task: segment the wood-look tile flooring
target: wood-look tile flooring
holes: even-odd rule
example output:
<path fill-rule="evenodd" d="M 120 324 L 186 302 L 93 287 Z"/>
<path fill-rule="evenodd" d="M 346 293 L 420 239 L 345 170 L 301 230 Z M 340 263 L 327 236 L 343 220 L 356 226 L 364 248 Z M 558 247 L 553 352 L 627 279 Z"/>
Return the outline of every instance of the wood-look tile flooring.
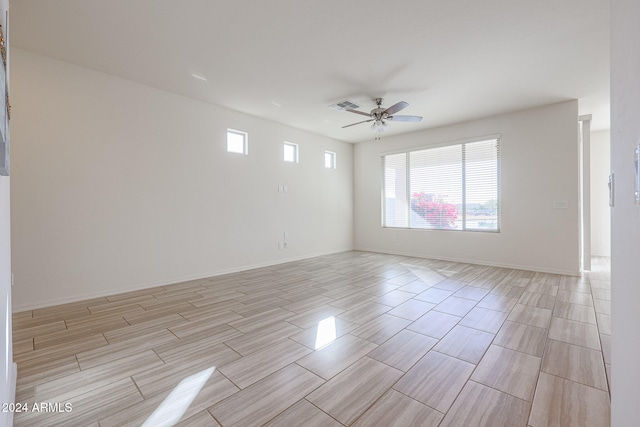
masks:
<path fill-rule="evenodd" d="M 593 272 L 576 277 L 353 251 L 226 275 L 13 314 L 14 358 L 18 365 L 17 400 L 32 409 L 34 402 L 71 403 L 71 411 L 17 413 L 15 426 L 306 426 L 379 426 L 602 427 L 610 425 L 610 279 L 608 258 L 595 258 Z"/>

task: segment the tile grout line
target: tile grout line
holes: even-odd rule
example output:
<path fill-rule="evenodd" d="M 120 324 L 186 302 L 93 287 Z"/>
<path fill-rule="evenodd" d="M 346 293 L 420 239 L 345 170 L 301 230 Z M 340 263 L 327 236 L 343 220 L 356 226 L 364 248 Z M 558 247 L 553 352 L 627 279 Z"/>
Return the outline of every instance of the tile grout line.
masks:
<path fill-rule="evenodd" d="M 596 310 L 595 299 L 596 299 L 593 295 L 593 289 L 591 285 L 591 279 L 589 275 L 589 285 L 591 300 L 593 304 L 593 307 L 596 319 L 596 327 L 598 334 L 598 340 L 600 345 L 600 349 L 607 387 L 607 391 L 609 395 L 609 399 L 611 399 L 611 386 L 608 373 L 606 367 L 606 361 L 604 357 L 604 347 L 602 341 L 602 335 L 608 335 L 600 333 L 600 323 L 598 320 L 598 313 Z"/>
<path fill-rule="evenodd" d="M 502 348 L 506 348 L 493 343 L 497 336 L 503 328 L 505 323 L 510 315 L 513 311 L 515 304 L 507 311 L 497 310 L 493 308 L 486 308 L 489 310 L 496 312 L 496 313 L 500 312 L 505 313 L 506 317 L 500 325 L 500 328 L 494 333 L 489 331 L 485 331 L 477 328 L 473 326 L 466 326 L 472 329 L 490 333 L 494 336 L 491 341 L 480 358 L 480 361 L 474 365 L 474 369 L 466 380 L 463 386 L 458 394 L 453 401 L 451 405 L 447 411 L 449 414 L 451 408 L 459 398 L 460 394 L 467 384 L 472 381 L 475 382 L 477 381 L 470 380 L 479 365 L 482 361 L 488 350 L 493 344 Z M 491 291 L 497 287 L 503 285 L 503 281 L 508 278 L 506 276 L 499 279 L 495 279 L 491 277 L 495 275 L 495 270 L 486 276 L 485 278 L 476 276 L 469 282 L 464 281 L 465 285 L 463 286 L 472 286 L 473 280 L 478 280 L 484 282 L 486 287 L 490 283 L 494 283 L 493 286 L 485 296 L 483 296 L 483 300 L 487 295 L 494 295 L 509 298 L 505 295 L 501 295 L 497 293 L 495 294 L 491 294 Z M 546 328 L 541 328 L 524 323 L 511 320 L 511 321 L 520 325 L 526 325 L 533 328 L 540 329 L 546 329 L 545 343 L 543 353 L 540 359 L 541 363 L 537 373 L 536 383 L 536 387 L 534 389 L 533 399 L 535 400 L 535 394 L 538 390 L 538 384 L 539 380 L 542 370 L 542 362 L 546 354 L 549 343 L 554 340 L 549 339 L 550 321 Z M 453 328 L 451 328 L 444 337 L 437 339 L 434 345 L 424 354 L 410 367 L 405 371 L 401 371 L 400 377 L 398 381 L 404 377 L 420 360 L 425 357 L 425 355 L 432 351 L 438 352 L 437 350 L 433 350 L 433 348 L 450 334 Z M 383 396 L 391 390 L 396 390 L 392 387 L 398 382 L 396 381 L 392 386 L 388 388 L 379 396 L 366 408 L 360 414 L 353 422 L 357 422 L 357 420 L 361 418 L 370 408 L 375 406 L 380 400 Z M 550 277 L 548 278 L 543 276 L 541 282 L 543 284 L 550 286 L 562 286 L 563 282 L 558 285 L 553 285 L 554 281 L 552 279 L 558 280 L 560 277 Z M 376 345 L 376 349 L 380 345 L 384 344 L 403 331 L 408 330 L 406 326 L 385 339 L 381 344 L 373 343 L 367 339 L 366 341 Z M 369 357 L 370 352 L 365 355 L 363 355 L 344 369 L 338 373 L 331 377 L 332 378 L 338 375 L 342 372 L 360 361 L 365 357 Z M 412 292 L 409 292 L 414 295 L 408 300 L 403 301 L 402 303 L 396 303 L 391 306 L 389 311 L 410 300 L 421 301 L 416 299 L 415 300 L 415 296 L 420 295 Z M 462 296 L 456 296 L 455 292 L 450 295 L 445 300 L 451 298 L 449 297 L 462 298 L 467 299 L 474 302 L 474 308 L 478 306 L 479 301 L 473 299 L 461 297 Z M 394 316 L 397 318 L 403 319 L 412 322 L 408 324 L 410 325 L 417 321 L 421 317 L 425 315 L 433 309 L 433 308 L 426 312 L 421 315 L 418 319 L 414 320 L 410 319 L 406 319 L 399 316 L 391 315 L 389 316 Z M 399 288 L 397 285 L 396 288 L 379 295 L 371 294 L 374 298 L 374 300 L 379 298 Z M 517 286 L 514 287 L 523 289 L 523 293 L 528 291 L 525 290 L 533 282 L 533 278 L 531 278 L 526 286 L 523 287 Z M 350 271 L 352 271 L 351 269 L 343 268 L 343 272 L 339 273 L 347 277 L 348 277 Z M 396 262 L 399 262 L 407 258 L 395 257 L 399 259 L 394 259 L 389 261 L 389 265 Z M 505 394 L 521 400 L 521 399 L 508 393 L 503 392 L 494 388 L 483 384 L 485 386 L 492 389 Z M 462 316 L 460 316 L 460 319 L 453 327 L 460 324 L 461 321 L 468 315 L 470 311 L 468 311 Z M 220 342 L 225 348 L 229 349 L 235 353 L 238 354 L 233 348 L 229 347 L 225 341 Z M 105 332 L 102 332 L 101 335 L 103 339 L 105 339 L 107 346 L 112 345 L 106 338 Z M 556 294 L 554 301 L 554 308 L 558 300 L 562 294 Z M 439 265 L 444 266 L 443 268 L 453 268 L 453 265 L 439 263 Z M 433 339 L 435 337 L 431 337 L 428 335 L 424 334 L 419 331 L 413 331 L 411 332 L 418 333 L 423 336 L 428 337 Z M 305 310 L 297 313 L 293 311 L 293 315 L 300 315 L 304 314 L 304 313 L 309 310 Z M 78 353 L 74 354 L 75 361 L 79 367 Z M 217 423 L 217 419 L 213 415 L 210 410 L 207 410 L 209 414 Z M 320 387 L 324 384 L 326 384 L 328 380 L 324 380 L 321 376 L 322 382 L 318 387 Z M 302 367 L 306 371 L 316 376 L 319 376 L 300 365 L 297 365 Z M 509 349 L 509 350 L 517 352 L 523 354 L 530 354 L 522 351 Z M 384 362 L 376 361 L 392 368 L 398 369 Z M 370 289 L 368 290 L 374 291 L 375 288 L 372 286 L 367 288 L 361 288 L 365 290 Z M 175 335 L 170 329 L 166 328 L 169 332 L 179 340 L 181 339 Z M 234 383 L 221 373 L 221 376 L 230 382 L 230 383 L 235 385 Z M 246 277 L 245 281 L 252 280 L 250 275 L 245 275 Z M 285 412 L 294 405 L 290 405 L 280 413 Z M 135 382 L 132 377 L 129 378 L 133 381 L 141 395 L 139 388 Z M 279 274 L 280 277 L 287 277 L 286 271 L 285 273 Z M 285 367 L 268 374 L 271 375 L 287 367 Z M 65 327 L 68 331 L 67 323 L 67 319 L 63 319 L 65 323 Z M 31 338 L 32 342 L 32 346 L 35 350 L 34 338 Z M 245 389 L 239 389 L 238 391 L 229 397 L 233 396 Z M 461 270 L 455 273 L 451 275 L 460 274 L 465 270 Z M 600 338 L 600 350 L 603 355 L 602 348 L 602 343 Z M 155 349 L 151 348 L 152 351 L 162 360 L 158 355 Z M 463 360 L 456 357 L 447 355 L 447 356 L 458 360 Z M 241 286 L 253 286 L 247 282 Z M 95 313 L 91 313 L 89 310 L 89 315 L 96 315 L 102 312 Z M 228 327 L 232 328 L 232 330 L 238 331 L 237 329 L 227 324 Z M 359 328 L 367 324 L 365 323 L 359 323 Z M 349 335 L 353 336 L 352 333 L 354 331 L 350 331 L 350 332 L 343 335 Z M 532 292 L 541 295 L 548 295 L 544 293 Z M 338 288 L 331 288 L 326 292 L 332 292 L 332 290 Z M 150 311 L 141 306 L 141 308 L 146 312 Z M 532 406 L 531 405 L 529 413 L 529 417 L 530 419 Z M 215 286 L 215 283 L 213 283 L 207 286 L 211 287 Z M 293 289 L 289 287 L 283 285 L 282 288 Z M 575 345 L 581 347 L 585 347 L 570 343 L 565 344 L 571 345 Z M 327 283 L 337 280 L 343 280 L 341 279 L 333 279 Z M 476 287 L 479 289 L 488 289 L 485 287 Z M 553 316 L 554 309 L 551 309 L 552 314 L 552 318 L 557 316 Z M 382 314 L 380 314 L 374 318 L 376 319 L 382 316 Z M 596 323 L 597 330 L 599 331 L 599 325 L 600 324 Z M 289 280 L 288 283 L 295 283 L 295 279 L 294 281 Z M 289 366 L 292 364 L 298 362 L 296 361 L 286 365 Z M 299 280 L 302 281 L 307 280 L 301 277 Z M 420 402 L 414 399 L 409 396 L 408 397 L 414 401 Z M 442 279 L 441 281 L 446 280 L 452 276 L 448 276 L 446 279 Z M 516 303 L 520 303 L 520 298 L 517 299 Z M 532 306 L 525 304 L 530 307 L 542 308 L 540 307 Z M 276 306 L 273 308 L 283 308 L 280 306 Z M 514 280 L 518 280 L 519 278 L 515 276 Z M 420 279 L 414 279 L 411 283 L 416 281 Z M 241 336 L 246 335 L 240 331 Z M 593 293 L 591 293 L 592 302 L 593 300 Z M 131 325 L 125 318 L 125 322 Z M 186 302 L 194 307 L 190 302 Z M 443 419 L 447 414 L 443 414 Z M 244 357 L 243 355 L 239 354 L 240 357 Z M 244 316 L 240 315 L 244 318 L 249 318 Z M 301 328 L 305 330 L 310 328 Z M 291 337 L 289 336 L 286 338 L 291 339 Z M 593 351 L 597 351 L 598 350 L 590 349 Z M 469 363 L 466 359 L 464 362 Z M 489 271 L 488 267 L 485 271 Z M 185 317 L 178 313 L 181 317 Z M 288 323 L 284 319 L 283 322 Z M 327 413 L 320 409 L 323 413 Z M 157 301 L 158 298 L 154 296 Z M 284 310 L 291 311 L 291 310 L 284 309 Z M 32 317 L 33 319 L 33 313 L 31 313 Z M 425 403 L 419 402 L 423 405 Z M 186 321 L 190 322 L 187 318 Z M 407 274 L 406 272 L 401 274 Z M 382 286 L 382 283 L 378 284 Z M 245 294 L 249 296 L 249 293 Z M 241 304 L 243 302 L 237 302 Z M 106 309 L 105 312 L 109 312 Z M 437 312 L 439 310 L 433 310 Z M 273 309 L 272 307 L 268 310 Z M 377 284 L 373 286 L 378 286 Z M 508 286 L 513 286 L 512 284 Z M 356 292 L 361 292 L 361 290 Z M 406 292 L 405 290 L 401 292 Z M 281 297 L 283 299 L 287 299 L 282 297 Z M 570 318 L 566 320 L 571 320 Z M 579 323 L 584 323 L 583 321 Z M 308 354 L 313 354 L 312 352 Z M 567 381 L 572 381 L 571 379 Z M 584 386 L 591 387 L 586 385 Z M 403 393 L 399 392 L 400 393 L 404 395 Z M 356 307 L 350 308 L 352 309 Z M 599 334 L 600 336 L 603 334 Z M 370 351 L 374 351 L 374 349 Z M 246 387 L 250 387 L 250 385 Z M 280 415 L 278 414 L 276 417 Z M 322 267 L 318 268 L 321 269 Z M 292 288 L 295 289 L 296 287 Z M 305 298 L 301 299 L 304 300 Z M 360 283 L 360 281 L 357 282 Z"/>

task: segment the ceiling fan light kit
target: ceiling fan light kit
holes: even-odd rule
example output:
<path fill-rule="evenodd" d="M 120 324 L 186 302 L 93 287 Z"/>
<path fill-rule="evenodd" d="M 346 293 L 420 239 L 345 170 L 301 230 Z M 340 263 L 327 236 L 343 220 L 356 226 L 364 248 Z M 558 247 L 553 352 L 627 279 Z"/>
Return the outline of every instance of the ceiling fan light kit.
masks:
<path fill-rule="evenodd" d="M 389 126 L 389 124 L 385 121 L 381 120 L 377 120 L 372 123 L 371 128 L 373 130 L 374 134 L 374 140 L 380 140 L 381 138 L 381 133 L 385 131 Z"/>
<path fill-rule="evenodd" d="M 369 117 L 369 119 L 343 126 L 344 129 L 358 124 L 372 122 L 371 128 L 374 132 L 374 139 L 379 141 L 381 132 L 385 131 L 389 126 L 389 121 L 408 122 L 421 122 L 422 116 L 393 115 L 409 106 L 407 102 L 401 101 L 385 109 L 382 106 L 383 98 L 377 98 L 373 100 L 377 106 L 368 113 L 357 110 L 350 106 L 355 104 L 345 101 L 331 105 L 330 108 L 341 110 Z"/>

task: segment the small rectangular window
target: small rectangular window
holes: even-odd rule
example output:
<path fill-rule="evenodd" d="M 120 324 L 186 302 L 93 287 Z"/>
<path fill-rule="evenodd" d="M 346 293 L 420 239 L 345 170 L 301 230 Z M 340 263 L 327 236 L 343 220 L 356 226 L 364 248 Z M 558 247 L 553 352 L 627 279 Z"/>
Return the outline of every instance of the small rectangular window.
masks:
<path fill-rule="evenodd" d="M 331 169 L 335 169 L 336 167 L 336 153 L 334 152 L 329 151 L 325 151 L 325 168 Z"/>
<path fill-rule="evenodd" d="M 284 162 L 298 163 L 299 160 L 298 155 L 298 145 L 293 143 L 288 142 L 284 142 Z"/>
<path fill-rule="evenodd" d="M 248 135 L 246 132 L 236 131 L 238 130 L 227 129 L 227 151 L 232 153 L 243 154 L 248 154 Z"/>

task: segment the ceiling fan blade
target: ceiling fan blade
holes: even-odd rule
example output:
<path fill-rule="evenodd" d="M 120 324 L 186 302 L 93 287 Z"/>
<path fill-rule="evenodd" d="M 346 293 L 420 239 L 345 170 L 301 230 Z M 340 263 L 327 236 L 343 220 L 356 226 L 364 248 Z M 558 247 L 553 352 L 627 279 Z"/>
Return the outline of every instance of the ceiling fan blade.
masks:
<path fill-rule="evenodd" d="M 391 120 L 399 122 L 419 122 L 423 119 L 422 118 L 421 116 L 415 116 L 400 115 L 396 116 L 391 116 L 386 119 Z"/>
<path fill-rule="evenodd" d="M 343 128 L 345 128 L 350 127 L 355 125 L 364 123 L 373 121 L 376 119 L 370 119 L 368 120 L 367 120 L 350 124 L 342 127 Z"/>
<path fill-rule="evenodd" d="M 356 110 L 349 109 L 345 111 L 362 115 L 369 117 L 371 117 L 371 114 L 369 113 L 363 112 Z"/>
<path fill-rule="evenodd" d="M 383 113 L 384 114 L 392 115 L 397 112 L 405 108 L 409 105 L 407 102 L 402 101 L 397 103 L 386 109 Z"/>

